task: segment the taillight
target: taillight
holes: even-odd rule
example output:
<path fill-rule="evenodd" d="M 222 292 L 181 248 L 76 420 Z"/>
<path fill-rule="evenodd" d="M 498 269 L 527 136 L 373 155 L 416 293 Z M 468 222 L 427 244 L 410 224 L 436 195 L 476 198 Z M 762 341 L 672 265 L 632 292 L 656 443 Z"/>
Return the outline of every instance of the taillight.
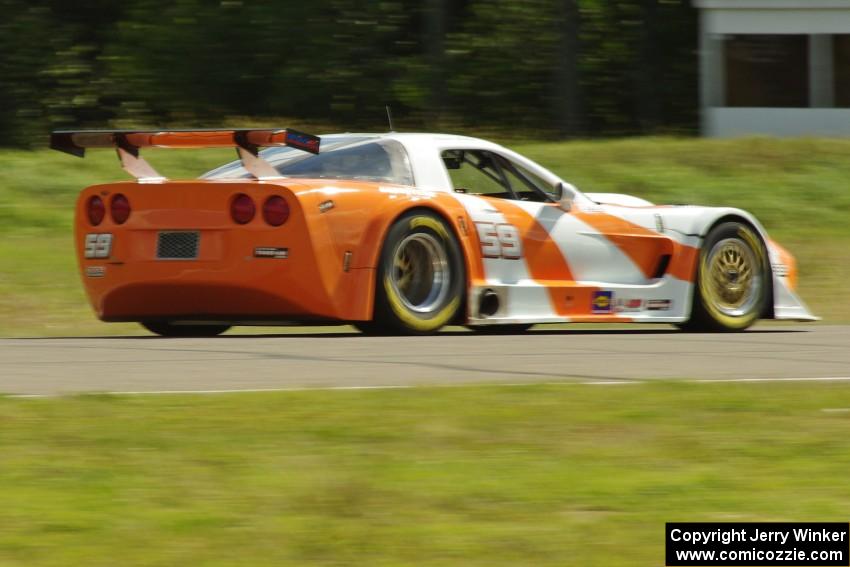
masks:
<path fill-rule="evenodd" d="M 231 215 L 234 221 L 239 224 L 247 224 L 254 218 L 256 210 L 255 205 L 250 196 L 240 193 L 231 201 Z"/>
<path fill-rule="evenodd" d="M 122 194 L 116 194 L 111 198 L 110 205 L 112 220 L 117 224 L 123 224 L 129 218 L 131 211 L 130 203 L 126 196 Z"/>
<path fill-rule="evenodd" d="M 103 221 L 106 211 L 106 209 L 103 200 L 98 196 L 92 196 L 87 202 L 86 210 L 90 224 L 97 227 Z"/>
<path fill-rule="evenodd" d="M 263 217 L 268 224 L 272 226 L 280 226 L 287 221 L 290 213 L 289 206 L 285 199 L 279 196 L 270 196 L 265 202 L 263 208 Z"/>

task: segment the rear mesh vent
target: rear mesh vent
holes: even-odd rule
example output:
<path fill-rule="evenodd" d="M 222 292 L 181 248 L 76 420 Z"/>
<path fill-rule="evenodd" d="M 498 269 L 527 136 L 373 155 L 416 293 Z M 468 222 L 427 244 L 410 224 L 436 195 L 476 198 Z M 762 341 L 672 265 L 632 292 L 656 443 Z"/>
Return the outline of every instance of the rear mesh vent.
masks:
<path fill-rule="evenodd" d="M 157 259 L 197 259 L 198 253 L 200 234 L 196 231 L 184 231 L 182 232 L 162 232 L 158 233 L 157 254 Z"/>

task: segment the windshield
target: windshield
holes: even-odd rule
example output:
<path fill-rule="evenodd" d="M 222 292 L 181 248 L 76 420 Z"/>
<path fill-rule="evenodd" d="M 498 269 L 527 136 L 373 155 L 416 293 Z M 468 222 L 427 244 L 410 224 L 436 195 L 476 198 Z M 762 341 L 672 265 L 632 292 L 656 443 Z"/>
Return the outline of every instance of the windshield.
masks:
<path fill-rule="evenodd" d="M 404 147 L 395 140 L 370 137 L 342 136 L 326 136 L 322 138 L 321 153 L 311 154 L 289 147 L 270 148 L 260 152 L 260 156 L 271 164 L 284 177 L 320 179 L 345 179 L 383 182 L 406 185 L 413 185 L 414 181 L 408 157 Z M 240 161 L 234 161 L 202 175 L 202 179 L 251 178 L 251 174 L 246 171 Z"/>

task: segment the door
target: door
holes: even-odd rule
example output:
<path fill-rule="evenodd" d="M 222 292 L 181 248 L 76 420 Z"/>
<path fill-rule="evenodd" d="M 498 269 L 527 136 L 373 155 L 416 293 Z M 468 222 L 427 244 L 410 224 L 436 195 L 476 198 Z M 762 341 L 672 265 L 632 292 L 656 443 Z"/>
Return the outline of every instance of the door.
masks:
<path fill-rule="evenodd" d="M 473 282 L 473 286 L 502 286 L 506 288 L 502 316 L 514 319 L 564 320 L 587 316 L 592 319 L 611 317 L 616 313 L 614 290 L 651 285 L 672 243 L 663 235 L 627 221 L 602 205 L 574 207 L 569 211 L 563 210 L 557 201 L 555 188 L 527 168 L 496 152 L 474 149 L 445 150 L 442 156 L 457 196 L 466 208 L 474 223 L 483 259 L 485 282 Z"/>

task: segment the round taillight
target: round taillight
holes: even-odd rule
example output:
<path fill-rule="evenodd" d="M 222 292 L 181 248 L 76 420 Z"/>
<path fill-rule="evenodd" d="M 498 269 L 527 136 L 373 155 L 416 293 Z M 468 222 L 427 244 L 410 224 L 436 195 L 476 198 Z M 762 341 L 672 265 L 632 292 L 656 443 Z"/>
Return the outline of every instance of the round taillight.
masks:
<path fill-rule="evenodd" d="M 131 210 L 130 202 L 126 196 L 122 194 L 116 194 L 111 198 L 110 205 L 112 220 L 117 224 L 122 224 L 126 222 L 130 216 Z"/>
<path fill-rule="evenodd" d="M 105 204 L 100 197 L 95 195 L 88 199 L 86 208 L 89 221 L 91 225 L 98 226 L 103 220 L 105 216 L 106 210 Z"/>
<path fill-rule="evenodd" d="M 237 194 L 231 203 L 231 215 L 234 221 L 239 224 L 247 224 L 254 218 L 256 210 L 254 202 L 251 197 L 245 194 Z"/>
<path fill-rule="evenodd" d="M 272 226 L 280 226 L 288 220 L 290 212 L 289 206 L 285 199 L 279 196 L 270 196 L 265 202 L 263 208 L 263 216 L 266 222 Z"/>

